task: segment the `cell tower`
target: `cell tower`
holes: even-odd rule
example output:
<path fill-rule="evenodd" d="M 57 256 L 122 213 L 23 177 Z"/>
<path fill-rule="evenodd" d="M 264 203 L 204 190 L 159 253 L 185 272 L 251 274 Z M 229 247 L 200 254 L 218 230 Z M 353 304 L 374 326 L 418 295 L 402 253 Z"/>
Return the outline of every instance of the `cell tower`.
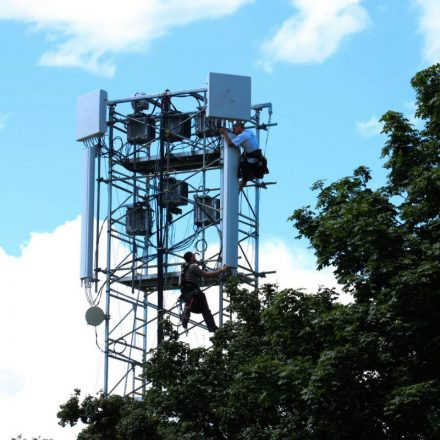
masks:
<path fill-rule="evenodd" d="M 200 261 L 211 269 L 225 265 L 232 267 L 237 276 L 252 289 L 258 288 L 259 278 L 269 272 L 259 272 L 259 213 L 260 191 L 272 182 L 250 181 L 244 191 L 239 192 L 238 172 L 240 157 L 238 148 L 228 146 L 219 134 L 218 127 L 230 128 L 233 121 L 242 121 L 260 137 L 261 130 L 267 131 L 271 126 L 272 104 L 251 105 L 251 77 L 210 73 L 207 88 L 151 94 L 137 93 L 128 98 L 109 100 L 105 91 L 101 90 L 77 98 L 77 140 L 84 143 L 84 184 L 81 256 L 81 277 L 90 306 L 86 314 L 87 322 L 95 327 L 104 321 L 104 392 L 141 397 L 146 385 L 141 373 L 150 350 L 162 342 L 164 337 L 163 320 L 168 318 L 181 334 L 186 331 L 180 326 L 179 295 L 179 278 L 183 252 L 190 250 L 198 252 Z M 224 291 L 223 278 L 204 285 L 210 307 L 220 327 L 231 317 L 227 310 L 228 299 Z M 188 331 L 197 343 L 208 335 L 199 315 L 192 314 Z M 104 303 L 105 312 L 97 305 Z"/>

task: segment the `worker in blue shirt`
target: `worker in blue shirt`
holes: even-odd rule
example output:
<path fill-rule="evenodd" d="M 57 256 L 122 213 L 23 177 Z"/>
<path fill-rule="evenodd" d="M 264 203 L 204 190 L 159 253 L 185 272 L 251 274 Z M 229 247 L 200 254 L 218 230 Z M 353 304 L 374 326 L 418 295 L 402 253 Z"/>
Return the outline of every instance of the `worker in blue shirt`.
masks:
<path fill-rule="evenodd" d="M 233 147 L 242 148 L 243 150 L 241 156 L 239 172 L 239 177 L 241 177 L 240 186 L 240 191 L 244 188 L 247 182 L 256 178 L 261 178 L 264 174 L 268 173 L 267 164 L 266 160 L 262 154 L 258 141 L 254 133 L 250 130 L 246 129 L 243 122 L 239 121 L 239 122 L 234 123 L 232 133 L 227 131 L 225 128 L 220 128 L 219 131 L 229 146 Z"/>

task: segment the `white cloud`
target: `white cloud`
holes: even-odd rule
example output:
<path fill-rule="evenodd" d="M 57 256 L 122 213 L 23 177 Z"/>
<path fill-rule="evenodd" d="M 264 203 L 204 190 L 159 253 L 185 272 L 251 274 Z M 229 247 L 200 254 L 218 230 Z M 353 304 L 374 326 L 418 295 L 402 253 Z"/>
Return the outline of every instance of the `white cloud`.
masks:
<path fill-rule="evenodd" d="M 292 6 L 297 10 L 296 14 L 284 21 L 273 37 L 263 43 L 261 47 L 263 57 L 259 64 L 263 65 L 266 69 L 271 70 L 273 64 L 282 61 L 295 64 L 320 63 L 324 61 L 336 52 L 343 41 L 350 35 L 360 31 L 368 25 L 369 19 L 367 11 L 360 4 L 362 0 L 291 0 Z"/>
<path fill-rule="evenodd" d="M 360 121 L 356 122 L 356 127 L 359 133 L 364 137 L 370 137 L 380 135 L 383 128 L 383 124 L 379 120 L 379 118 L 374 114 L 368 121 Z"/>
<path fill-rule="evenodd" d="M 6 113 L 8 114 L 0 114 L 0 131 L 4 129 L 5 129 L 7 120 L 10 118 L 10 114 Z"/>
<path fill-rule="evenodd" d="M 403 105 L 404 105 L 404 107 L 413 113 L 417 110 L 417 106 L 415 101 L 405 101 Z"/>
<path fill-rule="evenodd" d="M 5 394 L 5 395 L 18 393 L 22 388 L 22 383 L 19 377 L 10 371 L 2 368 L 0 370 L 0 394 Z"/>
<path fill-rule="evenodd" d="M 166 34 L 172 27 L 185 25 L 198 20 L 219 18 L 232 13 L 252 0 L 193 0 L 189 2 L 184 0 L 134 0 L 124 4 L 116 0 L 78 0 L 74 2 L 67 0 L 2 0 L 0 11 L 0 20 L 11 20 L 23 22 L 33 26 L 33 30 L 46 32 L 54 47 L 41 56 L 40 63 L 51 66 L 59 66 L 80 67 L 97 74 L 112 76 L 115 71 L 114 55 L 120 52 L 131 52 L 144 50 L 153 40 Z"/>
<path fill-rule="evenodd" d="M 261 284 L 268 283 L 277 283 L 280 288 L 285 288 L 304 289 L 310 293 L 316 292 L 320 287 L 335 288 L 340 294 L 340 300 L 345 303 L 350 301 L 350 297 L 342 292 L 341 287 L 337 282 L 334 276 L 331 268 L 326 268 L 320 271 L 316 271 L 316 258 L 309 252 L 295 248 L 287 244 L 282 240 L 276 237 L 272 237 L 263 241 L 260 248 L 260 270 L 267 271 L 276 270 L 276 274 L 271 274 L 261 280 Z"/>
<path fill-rule="evenodd" d="M 57 228 L 54 232 L 33 234 L 28 244 L 23 247 L 21 257 L 8 256 L 0 247 L 0 276 L 1 284 L 0 331 L 2 335 L 2 349 L 0 353 L 0 411 L 2 418 L 0 425 L 0 439 L 9 439 L 22 433 L 26 439 L 39 435 L 43 438 L 72 439 L 75 429 L 64 429 L 58 426 L 56 416 L 60 404 L 65 402 L 75 387 L 93 393 L 102 387 L 100 367 L 101 357 L 96 347 L 93 329 L 85 324 L 84 313 L 88 306 L 78 280 L 79 255 L 78 244 L 80 223 L 78 219 Z"/>
<path fill-rule="evenodd" d="M 362 136 L 367 138 L 380 135 L 382 131 L 383 127 L 383 123 L 381 123 L 376 115 L 374 115 L 367 121 L 360 121 L 356 122 L 356 129 Z M 416 105 L 415 101 L 406 101 L 403 105 L 406 110 L 404 117 L 408 119 L 409 123 L 416 129 L 421 130 L 424 126 L 424 121 L 421 119 L 415 117 Z"/>
<path fill-rule="evenodd" d="M 8 256 L 0 246 L 0 277 L 1 283 L 0 332 L 3 336 L 0 354 L 0 411 L 2 418 L 0 425 L 0 439 L 8 439 L 21 433 L 27 438 L 38 435 L 59 440 L 72 439 L 78 428 L 62 428 L 57 425 L 56 413 L 60 404 L 65 402 L 75 387 L 81 388 L 84 393 L 94 393 L 102 388 L 102 370 L 103 356 L 96 346 L 94 330 L 85 324 L 84 313 L 89 307 L 79 282 L 79 263 L 80 219 L 78 218 L 59 227 L 51 233 L 35 233 L 23 248 L 20 257 Z M 304 251 L 299 251 L 277 238 L 271 238 L 262 242 L 260 256 L 261 270 L 276 270 L 277 274 L 269 276 L 261 282 L 276 282 L 282 287 L 305 288 L 312 292 L 320 286 L 338 287 L 330 270 L 316 271 L 314 257 Z M 209 335 L 205 332 L 191 332 L 187 339 L 199 344 L 209 344 Z M 207 298 L 214 312 L 218 289 Z M 167 299 L 172 304 L 176 299 L 177 293 Z"/>
<path fill-rule="evenodd" d="M 439 25 L 440 21 L 440 2 L 437 0 L 415 0 L 415 3 L 421 8 L 421 15 L 419 21 L 419 29 L 425 40 L 423 52 L 423 56 L 426 62 L 430 64 L 436 63 L 440 61 L 440 29 Z"/>

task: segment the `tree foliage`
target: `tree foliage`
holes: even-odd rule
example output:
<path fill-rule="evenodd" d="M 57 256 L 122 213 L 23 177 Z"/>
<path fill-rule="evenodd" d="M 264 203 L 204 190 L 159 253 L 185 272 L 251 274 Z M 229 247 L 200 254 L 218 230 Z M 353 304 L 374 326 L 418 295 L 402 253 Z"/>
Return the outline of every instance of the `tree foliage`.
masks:
<path fill-rule="evenodd" d="M 388 173 L 386 184 L 378 189 L 370 188 L 370 170 L 360 167 L 350 176 L 328 185 L 321 181 L 312 186 L 317 193 L 317 206 L 295 210 L 290 219 L 301 237 L 306 237 L 315 251 L 318 268 L 333 266 L 337 280 L 355 300 L 347 306 L 339 303 L 335 292 L 325 288 L 312 295 L 293 289 L 278 290 L 274 285 L 266 285 L 257 292 L 244 291 L 232 279 L 228 287 L 231 310 L 237 318 L 214 333 L 211 349 L 191 349 L 169 328 L 166 340 L 152 355 L 145 368 L 146 378 L 151 384 L 141 402 L 115 396 L 86 397 L 81 403 L 78 390 L 59 412 L 60 423 L 74 425 L 79 419 L 88 425 L 79 436 L 79 440 L 206 439 L 269 440 L 305 439 L 359 440 L 440 439 L 440 181 L 439 158 L 440 114 L 440 64 L 416 74 L 411 82 L 417 93 L 417 116 L 425 121 L 424 129 L 417 131 L 401 113 L 389 112 L 382 117 L 387 141 L 382 151 Z"/>

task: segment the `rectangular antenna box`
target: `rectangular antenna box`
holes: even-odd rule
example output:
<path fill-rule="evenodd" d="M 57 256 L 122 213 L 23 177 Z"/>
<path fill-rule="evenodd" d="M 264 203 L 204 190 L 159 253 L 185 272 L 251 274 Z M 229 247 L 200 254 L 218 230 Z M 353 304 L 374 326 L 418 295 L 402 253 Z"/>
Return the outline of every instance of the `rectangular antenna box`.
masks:
<path fill-rule="evenodd" d="M 251 116 L 251 77 L 227 74 L 213 73 L 209 73 L 208 80 L 208 103 L 206 117 L 221 118 L 229 120 L 250 120 Z"/>
<path fill-rule="evenodd" d="M 182 141 L 182 140 L 191 138 L 191 118 L 189 115 L 179 112 L 171 112 L 165 115 L 164 126 L 165 132 L 164 137 L 167 141 L 172 143 Z"/>
<path fill-rule="evenodd" d="M 83 141 L 104 135 L 107 131 L 106 118 L 106 110 L 107 92 L 103 90 L 99 90 L 83 95 L 77 98 L 76 116 L 76 141 Z"/>
<path fill-rule="evenodd" d="M 194 196 L 194 224 L 199 227 L 203 227 L 217 223 L 219 223 L 220 219 L 220 201 L 218 198 L 214 198 L 207 196 Z"/>
<path fill-rule="evenodd" d="M 174 177 L 164 177 L 163 181 L 163 185 L 164 191 L 162 199 L 162 207 L 173 207 L 180 206 L 188 204 L 188 182 L 176 180 Z"/>
<path fill-rule="evenodd" d="M 126 215 L 126 233 L 129 235 L 139 235 L 150 236 L 152 229 L 152 215 L 151 208 L 141 203 L 131 205 L 127 206 Z"/>
<path fill-rule="evenodd" d="M 142 113 L 137 113 L 135 114 L 127 115 L 127 141 L 132 144 L 145 144 L 155 139 L 156 132 L 155 127 L 155 120 L 149 116 Z"/>

